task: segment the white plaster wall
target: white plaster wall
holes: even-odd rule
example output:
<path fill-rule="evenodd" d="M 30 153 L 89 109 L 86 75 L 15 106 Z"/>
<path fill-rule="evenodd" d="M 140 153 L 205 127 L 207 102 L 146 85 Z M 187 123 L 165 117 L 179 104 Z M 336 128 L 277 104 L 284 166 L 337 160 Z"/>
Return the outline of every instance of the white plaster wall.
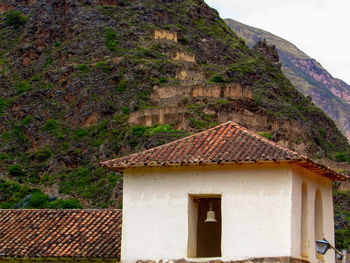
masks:
<path fill-rule="evenodd" d="M 334 217 L 333 212 L 332 189 L 332 181 L 326 178 L 322 177 L 303 168 L 294 165 L 293 172 L 293 185 L 292 218 L 292 256 L 296 258 L 301 258 L 301 235 L 300 237 L 301 229 L 301 195 L 303 182 L 307 183 L 308 207 L 308 214 L 309 220 L 308 224 L 309 242 L 309 258 L 304 258 L 312 262 L 318 262 L 316 256 L 315 233 L 314 223 L 315 203 L 315 199 L 317 188 L 319 188 L 321 192 L 323 204 L 324 228 L 324 237 L 333 245 L 335 244 L 334 239 Z M 335 262 L 334 250 L 329 250 L 324 257 L 325 262 L 330 263 Z"/>
<path fill-rule="evenodd" d="M 290 167 L 283 165 L 248 165 L 214 166 L 179 168 L 148 168 L 127 170 L 124 174 L 123 203 L 122 251 L 121 258 L 122 262 L 135 262 L 136 260 L 187 259 L 188 223 L 188 203 L 189 194 L 222 194 L 222 255 L 221 260 L 237 260 L 255 257 L 278 257 L 291 255 L 291 215 L 292 175 Z"/>

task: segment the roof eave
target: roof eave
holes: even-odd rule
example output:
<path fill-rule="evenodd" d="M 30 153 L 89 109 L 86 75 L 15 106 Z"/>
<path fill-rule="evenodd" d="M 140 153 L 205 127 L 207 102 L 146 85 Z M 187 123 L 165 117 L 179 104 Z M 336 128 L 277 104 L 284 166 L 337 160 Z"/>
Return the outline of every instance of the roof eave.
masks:
<path fill-rule="evenodd" d="M 315 162 L 307 157 L 304 157 L 299 159 L 283 160 L 273 160 L 251 161 L 246 161 L 216 162 L 180 163 L 154 163 L 150 165 L 145 164 L 141 163 L 133 164 L 124 164 L 114 165 L 110 163 L 115 163 L 115 160 L 105 161 L 107 162 L 101 162 L 100 165 L 105 168 L 114 171 L 121 172 L 127 169 L 132 169 L 150 167 L 167 167 L 190 166 L 217 165 L 241 164 L 260 163 L 295 163 L 302 167 L 303 167 L 334 181 L 345 181 L 350 178 L 350 177 L 339 173 L 324 165 Z"/>

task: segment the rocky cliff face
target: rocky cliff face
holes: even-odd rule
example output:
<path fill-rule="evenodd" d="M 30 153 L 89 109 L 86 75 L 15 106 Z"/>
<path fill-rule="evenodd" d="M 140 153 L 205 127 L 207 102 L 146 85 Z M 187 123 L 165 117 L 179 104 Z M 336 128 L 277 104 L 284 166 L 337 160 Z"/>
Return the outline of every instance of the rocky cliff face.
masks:
<path fill-rule="evenodd" d="M 306 95 L 311 97 L 315 104 L 327 113 L 336 123 L 346 137 L 350 140 L 350 86 L 344 82 L 331 76 L 316 60 L 312 59 L 298 49 L 291 43 L 265 31 L 248 26 L 231 19 L 226 19 L 225 22 L 236 32 L 238 36 L 243 38 L 249 46 L 253 47 L 259 40 L 266 39 L 267 43 L 276 46 L 282 62 L 282 69 L 284 74 L 290 79 L 294 86 Z"/>
<path fill-rule="evenodd" d="M 334 78 L 315 60 L 311 58 L 287 41 L 265 31 L 248 26 L 231 19 L 226 19 L 225 22 L 236 32 L 238 36 L 244 39 L 249 46 L 255 50 L 259 49 L 267 44 L 273 44 L 281 59 L 282 66 L 282 70 L 294 85 L 333 119 L 345 135 L 350 139 L 350 110 L 349 97 L 350 87 L 342 81 Z M 338 248 L 348 248 L 350 240 L 350 213 L 349 206 L 350 202 L 349 181 L 336 186 L 334 192 L 335 227 L 336 239 L 336 244 Z M 338 170 L 346 171 L 349 175 L 350 168 L 349 163 L 345 163 L 344 161 L 350 162 L 350 157 L 348 152 L 339 154 L 335 158 L 344 163 L 339 164 L 328 160 L 324 160 L 325 165 L 333 167 Z M 274 56 L 270 54 L 269 56 L 272 61 Z"/>
<path fill-rule="evenodd" d="M 84 207 L 116 207 L 120 206 L 122 178 L 100 168 L 99 161 L 131 153 L 159 145 L 228 120 L 233 120 L 264 135 L 277 142 L 314 157 L 335 159 L 337 154 L 347 152 L 349 146 L 332 121 L 293 86 L 281 72 L 277 52 L 265 44 L 258 45 L 256 50 L 250 50 L 226 25 L 215 10 L 210 9 L 202 0 L 151 1 L 101 0 L 91 1 L 56 0 L 20 1 L 9 0 L 0 2 L 0 87 L 0 168 L 5 178 L 0 180 L 0 207 L 25 207 L 29 201 L 32 207 L 50 207 L 50 197 L 35 198 L 35 203 L 29 195 L 34 187 L 42 189 L 45 193 L 67 199 L 73 197 L 78 199 Z"/>

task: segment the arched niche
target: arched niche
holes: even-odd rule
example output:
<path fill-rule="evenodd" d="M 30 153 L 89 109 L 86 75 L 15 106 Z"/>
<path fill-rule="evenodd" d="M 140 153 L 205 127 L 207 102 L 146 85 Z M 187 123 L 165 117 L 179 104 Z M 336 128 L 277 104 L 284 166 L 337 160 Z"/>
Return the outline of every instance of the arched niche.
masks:
<path fill-rule="evenodd" d="M 318 188 L 316 192 L 315 199 L 315 206 L 314 223 L 315 237 L 315 241 L 318 240 L 322 240 L 324 236 L 324 219 L 323 204 L 322 195 L 320 189 Z M 316 242 L 313 243 L 315 244 L 316 256 L 317 258 L 322 260 L 323 259 L 323 255 L 317 253 L 316 246 Z"/>
<path fill-rule="evenodd" d="M 308 193 L 307 184 L 304 182 L 302 185 L 301 194 L 302 192 L 301 201 L 302 199 L 301 208 L 301 234 L 300 232 L 301 240 L 301 249 L 300 247 L 301 256 L 307 258 L 310 256 L 310 250 L 309 229 L 309 218 L 308 197 Z"/>

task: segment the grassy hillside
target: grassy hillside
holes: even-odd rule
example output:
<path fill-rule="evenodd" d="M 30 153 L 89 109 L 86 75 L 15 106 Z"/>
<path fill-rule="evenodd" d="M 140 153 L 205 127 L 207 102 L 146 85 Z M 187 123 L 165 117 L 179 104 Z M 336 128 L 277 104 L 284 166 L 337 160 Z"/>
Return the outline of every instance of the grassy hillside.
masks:
<path fill-rule="evenodd" d="M 181 85 L 175 75 L 185 64 L 173 59 L 177 51 L 195 55 L 196 63 L 186 64 L 191 70 L 203 72 L 205 79 L 201 85 L 213 84 L 238 83 L 253 90 L 253 100 L 240 102 L 246 110 L 266 115 L 271 120 L 281 121 L 288 120 L 305 129 L 303 138 L 292 138 L 288 130 L 282 130 L 272 136 L 276 140 L 281 137 L 294 143 L 304 143 L 311 156 L 320 158 L 327 157 L 334 159 L 349 152 L 349 145 L 331 120 L 294 87 L 282 73 L 278 64 L 268 59 L 263 50 L 253 51 L 227 27 L 216 11 L 210 8 L 201 0 L 153 1 L 118 1 L 116 6 L 98 4 L 93 1 L 63 1 L 47 0 L 29 6 L 9 0 L 15 11 L 6 11 L 0 14 L 0 120 L 0 169 L 4 174 L 1 183 L 3 191 L 12 194 L 1 196 L 0 207 L 28 207 L 22 202 L 26 197 L 30 202 L 32 190 L 24 190 L 20 187 L 39 188 L 48 195 L 71 201 L 73 205 L 87 207 L 121 207 L 122 177 L 102 169 L 99 165 L 99 161 L 120 156 L 159 145 L 212 126 L 218 122 L 217 116 L 204 111 L 207 106 L 219 112 L 231 112 L 237 109 L 237 101 L 219 100 L 211 104 L 195 103 L 188 104 L 184 97 L 184 106 L 188 111 L 191 124 L 188 130 L 178 131 L 170 123 L 154 125 L 150 127 L 129 125 L 128 120 L 131 113 L 154 107 L 149 101 L 154 86 Z M 154 40 L 154 29 L 178 32 L 178 42 Z M 20 184 L 12 189 L 15 182 Z M 46 202 L 44 207 L 52 205 Z"/>

